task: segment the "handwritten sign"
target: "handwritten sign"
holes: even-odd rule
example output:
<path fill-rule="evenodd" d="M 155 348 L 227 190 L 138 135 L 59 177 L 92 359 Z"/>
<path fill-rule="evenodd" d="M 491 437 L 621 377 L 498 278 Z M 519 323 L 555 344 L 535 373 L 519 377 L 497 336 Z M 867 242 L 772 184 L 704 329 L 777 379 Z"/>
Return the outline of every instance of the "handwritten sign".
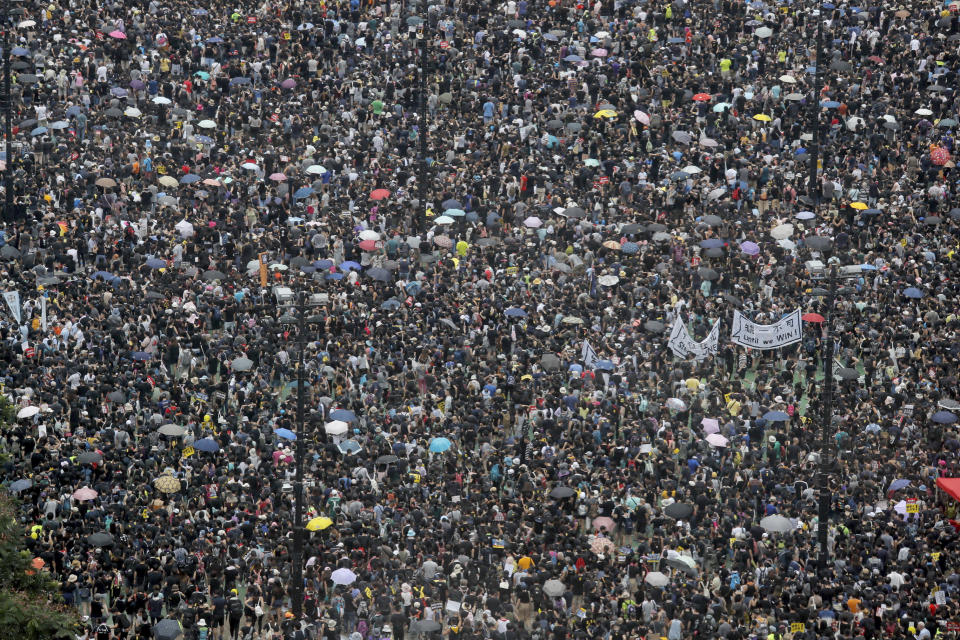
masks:
<path fill-rule="evenodd" d="M 805 623 L 797 622 L 793 622 L 791 625 L 791 633 L 800 633 L 805 632 Z"/>
<path fill-rule="evenodd" d="M 191 446 L 187 446 L 189 447 L 184 448 L 182 453 L 182 457 L 185 458 L 192 457 L 195 453 L 195 449 Z"/>
<path fill-rule="evenodd" d="M 906 513 L 911 514 L 915 514 L 919 513 L 919 506 L 916 499 L 911 499 L 906 501 L 907 502 L 906 507 Z"/>

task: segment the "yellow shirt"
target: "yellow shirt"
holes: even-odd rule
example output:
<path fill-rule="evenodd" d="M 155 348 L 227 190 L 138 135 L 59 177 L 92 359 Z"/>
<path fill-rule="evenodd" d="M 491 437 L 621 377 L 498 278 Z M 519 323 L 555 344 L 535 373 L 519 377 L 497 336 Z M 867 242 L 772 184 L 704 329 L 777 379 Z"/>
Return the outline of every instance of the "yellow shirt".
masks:
<path fill-rule="evenodd" d="M 524 556 L 518 560 L 517 565 L 520 569 L 526 571 L 530 569 L 534 565 L 534 561 L 528 556 Z"/>

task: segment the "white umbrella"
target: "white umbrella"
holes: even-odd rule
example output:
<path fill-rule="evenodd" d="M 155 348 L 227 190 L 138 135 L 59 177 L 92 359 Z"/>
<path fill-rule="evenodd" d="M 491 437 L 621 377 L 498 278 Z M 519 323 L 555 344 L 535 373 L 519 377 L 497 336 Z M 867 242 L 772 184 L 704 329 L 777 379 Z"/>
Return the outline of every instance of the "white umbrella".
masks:
<path fill-rule="evenodd" d="M 699 167 L 692 165 L 688 165 L 682 169 L 683 172 L 691 175 L 700 173 L 703 171 Z"/>
<path fill-rule="evenodd" d="M 858 125 L 862 125 L 866 123 L 861 117 L 857 116 L 853 116 L 846 121 L 846 125 L 849 130 L 854 131 Z"/>
<path fill-rule="evenodd" d="M 792 241 L 788 239 L 783 239 L 776 242 L 780 247 L 786 250 L 790 251 L 796 248 L 796 244 Z"/>
<path fill-rule="evenodd" d="M 447 225 L 452 224 L 456 221 L 452 217 L 445 215 L 441 215 L 434 220 L 435 224 L 440 225 Z"/>
<path fill-rule="evenodd" d="M 357 577 L 354 572 L 347 568 L 340 568 L 331 573 L 331 579 L 335 584 L 342 585 L 348 585 L 353 583 Z"/>
<path fill-rule="evenodd" d="M 790 519 L 778 514 L 768 516 L 760 520 L 760 525 L 766 532 L 781 533 L 786 533 L 794 530 L 796 527 Z"/>
<path fill-rule="evenodd" d="M 644 581 L 648 584 L 655 587 L 664 587 L 669 583 L 669 579 L 664 573 L 657 571 L 650 572 L 645 576 Z"/>
<path fill-rule="evenodd" d="M 197 125 L 200 128 L 207 129 L 211 129 L 216 127 L 215 121 L 209 119 L 205 119 L 198 122 Z"/>
<path fill-rule="evenodd" d="M 380 234 L 373 230 L 367 229 L 360 232 L 359 237 L 362 240 L 372 240 L 377 241 L 381 239 Z"/>
<path fill-rule="evenodd" d="M 916 115 L 925 116 L 929 116 L 933 115 L 933 112 L 929 109 L 925 108 L 922 108 L 918 109 L 914 112 Z"/>
<path fill-rule="evenodd" d="M 709 192 L 708 197 L 709 200 L 714 200 L 720 197 L 726 192 L 726 188 L 721 187 L 713 189 Z"/>
<path fill-rule="evenodd" d="M 530 216 L 524 220 L 524 226 L 531 228 L 538 228 L 542 226 L 543 222 L 539 217 L 535 216 Z"/>
<path fill-rule="evenodd" d="M 183 219 L 175 225 L 175 228 L 182 238 L 187 238 L 191 237 L 195 234 L 194 225 L 189 222 L 185 219 Z"/>
<path fill-rule="evenodd" d="M 598 278 L 598 283 L 604 286 L 612 286 L 616 285 L 619 281 L 619 277 L 615 275 L 603 275 Z"/>
<path fill-rule="evenodd" d="M 687 407 L 684 401 L 678 398 L 671 398 L 666 401 L 666 406 L 671 409 L 679 411 L 684 411 Z"/>
<path fill-rule="evenodd" d="M 341 435 L 347 432 L 348 428 L 348 424 L 346 422 L 339 420 L 335 420 L 326 424 L 324 428 L 326 434 L 333 435 Z"/>
<path fill-rule="evenodd" d="M 318 164 L 314 164 L 306 168 L 306 173 L 315 175 L 319 175 L 328 172 L 323 166 Z"/>
<path fill-rule="evenodd" d="M 713 433 L 706 436 L 705 440 L 713 447 L 726 447 L 728 444 L 728 439 L 722 435 L 718 433 Z"/>
<path fill-rule="evenodd" d="M 17 417 L 20 418 L 30 418 L 38 414 L 40 411 L 39 407 L 33 406 L 28 406 L 23 408 L 18 412 Z"/>
<path fill-rule="evenodd" d="M 793 76 L 789 75 L 783 75 L 779 77 L 780 81 L 785 83 L 788 84 L 794 84 L 798 81 Z"/>
<path fill-rule="evenodd" d="M 130 106 L 125 109 L 124 114 L 129 117 L 138 117 L 142 115 L 141 111 L 135 107 Z"/>
<path fill-rule="evenodd" d="M 754 33 L 759 38 L 763 39 L 768 38 L 773 34 L 773 30 L 768 27 L 761 27 L 756 29 Z"/>
<path fill-rule="evenodd" d="M 241 164 L 242 168 L 255 171 L 259 169 L 258 165 L 252 162 L 245 162 Z"/>
<path fill-rule="evenodd" d="M 157 96 L 152 99 L 153 104 L 163 105 L 167 105 L 171 104 L 171 100 L 163 96 Z"/>
<path fill-rule="evenodd" d="M 782 240 L 790 237 L 794 233 L 794 228 L 792 224 L 786 223 L 773 228 L 769 234 L 776 240 Z"/>

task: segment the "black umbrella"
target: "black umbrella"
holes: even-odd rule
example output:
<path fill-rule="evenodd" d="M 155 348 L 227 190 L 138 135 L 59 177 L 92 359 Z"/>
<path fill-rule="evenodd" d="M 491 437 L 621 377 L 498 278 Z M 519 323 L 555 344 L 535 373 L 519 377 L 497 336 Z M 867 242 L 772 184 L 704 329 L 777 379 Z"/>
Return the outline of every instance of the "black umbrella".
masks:
<path fill-rule="evenodd" d="M 553 370 L 559 370 L 561 363 L 559 358 L 554 354 L 549 353 L 543 355 L 541 361 L 541 365 L 543 369 L 548 371 Z"/>
<path fill-rule="evenodd" d="M 687 519 L 691 516 L 694 510 L 692 505 L 676 502 L 667 506 L 664 510 L 664 514 L 669 517 L 679 520 Z"/>
<path fill-rule="evenodd" d="M 669 229 L 667 226 L 660 223 L 652 223 L 646 226 L 646 230 L 651 233 L 665 232 Z"/>
<path fill-rule="evenodd" d="M 389 464 L 397 462 L 398 458 L 394 455 L 382 455 L 375 460 L 376 464 Z"/>
<path fill-rule="evenodd" d="M 623 234 L 627 235 L 640 233 L 643 229 L 642 225 L 634 223 L 623 226 L 620 231 Z"/>
<path fill-rule="evenodd" d="M 182 629 L 179 621 L 167 618 L 159 621 L 152 629 L 154 637 L 158 640 L 174 640 L 182 634 Z"/>
<path fill-rule="evenodd" d="M 104 531 L 91 534 L 87 537 L 87 541 L 91 546 L 100 547 L 110 546 L 114 543 L 114 539 L 112 535 Z"/>
<path fill-rule="evenodd" d="M 713 227 L 721 225 L 723 221 L 719 216 L 713 215 L 708 215 L 703 217 L 702 222 L 707 225 Z"/>
<path fill-rule="evenodd" d="M 833 243 L 832 239 L 822 236 L 812 236 L 804 239 L 804 244 L 808 247 L 814 250 L 821 251 L 830 249 Z"/>
<path fill-rule="evenodd" d="M 703 280 L 711 281 L 719 279 L 719 274 L 716 270 L 709 268 L 705 267 L 701 267 L 698 272 L 700 276 Z"/>
<path fill-rule="evenodd" d="M 704 255 L 709 258 L 718 258 L 724 256 L 724 251 L 722 248 L 714 247 L 705 250 Z"/>
<path fill-rule="evenodd" d="M 388 270 L 381 268 L 372 268 L 366 272 L 366 275 L 372 279 L 384 282 L 389 282 L 391 278 L 391 274 Z"/>
<path fill-rule="evenodd" d="M 654 333 L 658 333 L 664 331 L 666 325 L 662 322 L 654 320 L 651 320 L 646 322 L 643 325 L 646 330 Z"/>
<path fill-rule="evenodd" d="M 217 270 L 209 270 L 204 272 L 202 278 L 206 281 L 214 281 L 226 279 L 227 275 L 222 272 Z"/>
<path fill-rule="evenodd" d="M 124 393 L 118 390 L 116 390 L 111 392 L 106 396 L 108 400 L 112 402 L 117 403 L 125 402 L 125 397 Z"/>
<path fill-rule="evenodd" d="M 435 620 L 416 620 L 410 627 L 410 633 L 428 633 L 438 631 L 442 628 L 441 624 Z"/>
<path fill-rule="evenodd" d="M 86 452 L 81 454 L 77 457 L 77 461 L 82 464 L 91 464 L 100 463 L 103 459 L 102 455 L 96 452 Z"/>
<path fill-rule="evenodd" d="M 854 380 L 859 378 L 860 376 L 859 372 L 856 369 L 843 367 L 845 368 L 838 368 L 837 373 L 836 371 L 838 377 L 843 380 Z"/>
<path fill-rule="evenodd" d="M 562 487 L 557 487 L 550 491 L 549 495 L 554 498 L 559 499 L 569 498 L 575 494 L 575 490 L 570 487 L 564 486 L 560 486 Z"/>
<path fill-rule="evenodd" d="M 923 221 L 925 225 L 933 226 L 938 224 L 941 222 L 941 218 L 936 216 L 926 216 Z"/>

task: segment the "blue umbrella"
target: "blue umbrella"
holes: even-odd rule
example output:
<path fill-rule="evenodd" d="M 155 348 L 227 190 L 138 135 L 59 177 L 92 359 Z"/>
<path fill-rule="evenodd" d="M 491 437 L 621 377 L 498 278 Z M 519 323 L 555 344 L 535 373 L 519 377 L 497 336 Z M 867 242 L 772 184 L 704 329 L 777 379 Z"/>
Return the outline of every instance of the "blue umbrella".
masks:
<path fill-rule="evenodd" d="M 699 243 L 701 248 L 707 249 L 714 248 L 722 248 L 725 244 L 724 240 L 717 238 L 711 238 L 703 240 Z"/>
<path fill-rule="evenodd" d="M 326 275 L 326 279 L 331 280 L 340 280 L 344 277 L 344 273 L 335 272 L 333 273 L 329 273 Z"/>
<path fill-rule="evenodd" d="M 208 437 L 197 441 L 193 444 L 194 449 L 204 452 L 214 453 L 220 450 L 219 444 L 213 439 Z"/>
<path fill-rule="evenodd" d="M 429 451 L 436 453 L 441 453 L 446 451 L 451 448 L 452 444 L 450 440 L 444 437 L 438 437 L 431 440 L 429 444 Z"/>
<path fill-rule="evenodd" d="M 321 260 L 317 260 L 312 265 L 318 269 L 329 269 L 334 264 L 332 260 L 325 259 Z"/>
<path fill-rule="evenodd" d="M 284 439 L 289 440 L 295 441 L 297 438 L 296 434 L 290 430 L 285 428 L 279 428 L 274 430 L 274 433 L 279 437 Z M 296 381 L 290 384 L 296 385 Z"/>
<path fill-rule="evenodd" d="M 941 424 L 954 424 L 957 420 L 957 416 L 953 413 L 949 411 L 943 410 L 944 411 L 939 411 L 933 415 L 931 419 L 935 422 Z"/>
<path fill-rule="evenodd" d="M 64 120 L 59 120 L 50 124 L 49 128 L 55 130 L 60 130 L 68 128 L 70 125 L 68 121 Z"/>
<path fill-rule="evenodd" d="M 354 440 L 347 440 L 337 445 L 338 450 L 343 454 L 346 455 L 354 454 L 362 450 L 362 446 L 358 442 Z"/>
<path fill-rule="evenodd" d="M 196 16 L 200 16 L 207 15 L 207 10 L 202 8 L 196 8 L 192 10 L 192 15 Z"/>
<path fill-rule="evenodd" d="M 128 94 L 127 90 L 123 88 L 119 87 L 113 87 L 110 92 L 110 93 L 116 97 L 122 98 L 127 96 Z"/>
<path fill-rule="evenodd" d="M 871 264 L 865 264 L 867 263 L 860 265 L 861 266 L 861 270 L 866 271 L 870 271 L 877 270 L 877 267 Z"/>
<path fill-rule="evenodd" d="M 42 126 L 38 127 L 37 127 L 31 131 L 31 136 L 36 136 L 41 135 L 47 132 L 48 131 L 47 127 Z"/>
<path fill-rule="evenodd" d="M 764 414 L 763 418 L 769 422 L 784 422 L 789 420 L 789 415 L 782 411 L 770 411 Z"/>
<path fill-rule="evenodd" d="M 31 55 L 29 50 L 23 47 L 13 47 L 11 50 L 11 54 L 15 56 L 27 56 Z"/>
<path fill-rule="evenodd" d="M 570 62 L 579 62 L 583 60 L 581 57 L 576 55 L 570 54 L 564 58 L 565 61 Z"/>
<path fill-rule="evenodd" d="M 310 186 L 306 186 L 300 188 L 295 191 L 293 197 L 296 199 L 302 199 L 308 197 L 314 193 L 314 191 Z"/>
<path fill-rule="evenodd" d="M 923 297 L 923 292 L 919 289 L 915 287 L 909 287 L 903 291 L 903 296 L 914 299 L 919 299 Z"/>
<path fill-rule="evenodd" d="M 350 423 L 351 422 L 355 422 L 357 419 L 355 414 L 353 411 L 344 409 L 336 409 L 331 412 L 329 416 L 330 420 L 339 420 Z"/>
<path fill-rule="evenodd" d="M 194 174 L 185 174 L 180 180 L 180 184 L 192 184 L 197 182 L 201 180 L 201 176 Z"/>
<path fill-rule="evenodd" d="M 594 370 L 607 371 L 612 371 L 615 369 L 615 365 L 609 360 L 598 360 L 594 365 Z"/>
<path fill-rule="evenodd" d="M 422 285 L 418 282 L 410 282 L 405 285 L 406 292 L 410 295 L 417 295 L 422 289 Z"/>
<path fill-rule="evenodd" d="M 820 106 L 824 108 L 836 108 L 840 106 L 840 102 L 828 100 L 820 102 Z"/>
<path fill-rule="evenodd" d="M 107 282 L 111 282 L 118 277 L 108 272 L 102 271 L 97 271 L 90 275 L 90 279 L 95 279 L 100 278 Z"/>
<path fill-rule="evenodd" d="M 444 211 L 444 215 L 446 215 L 457 218 L 458 217 L 462 217 L 466 215 L 464 210 L 460 208 L 451 208 Z"/>
<path fill-rule="evenodd" d="M 158 258 L 147 258 L 146 264 L 148 267 L 156 269 L 164 268 L 168 265 L 166 261 Z"/>
<path fill-rule="evenodd" d="M 874 208 L 868 208 L 870 209 L 861 210 L 860 213 L 861 216 L 870 216 L 882 214 L 882 210 Z"/>
<path fill-rule="evenodd" d="M 213 36 L 215 37 L 208 38 L 205 43 L 212 44 L 216 44 L 223 43 L 223 39 L 222 38 L 218 36 Z"/>
<path fill-rule="evenodd" d="M 869 423 L 865 428 L 866 433 L 881 433 L 881 428 L 878 424 L 874 423 Z"/>
<path fill-rule="evenodd" d="M 81 106 L 75 105 L 70 107 L 64 112 L 67 117 L 74 117 L 82 113 Z"/>
<path fill-rule="evenodd" d="M 578 374 L 582 373 L 583 369 L 582 365 L 574 363 L 569 366 L 568 370 L 571 372 Z"/>
<path fill-rule="evenodd" d="M 30 479 L 21 479 L 16 481 L 9 485 L 8 490 L 12 493 L 18 493 L 29 488 L 33 486 L 33 481 Z"/>
<path fill-rule="evenodd" d="M 345 261 L 338 266 L 339 269 L 343 271 L 356 270 L 358 271 L 362 269 L 361 265 L 353 261 Z"/>
<path fill-rule="evenodd" d="M 384 310 L 394 310 L 400 308 L 401 304 L 397 299 L 391 298 L 382 303 L 380 308 Z"/>
<path fill-rule="evenodd" d="M 906 487 L 910 485 L 911 481 L 907 479 L 895 479 L 890 485 L 887 492 L 897 491 Z"/>
<path fill-rule="evenodd" d="M 505 310 L 505 315 L 508 317 L 514 317 L 525 318 L 529 314 L 521 308 L 517 307 L 511 307 Z"/>
<path fill-rule="evenodd" d="M 621 252 L 628 255 L 632 255 L 639 252 L 639 244 L 632 242 L 625 242 L 621 247 Z"/>
<path fill-rule="evenodd" d="M 213 140 L 211 137 L 203 135 L 197 135 L 199 136 L 195 136 L 195 140 L 198 142 L 205 144 L 209 144 L 213 142 Z"/>
<path fill-rule="evenodd" d="M 455 209 L 462 209 L 462 204 L 458 200 L 454 199 L 449 199 L 444 201 L 443 201 L 441 206 L 444 210 Z"/>
<path fill-rule="evenodd" d="M 231 79 L 230 84 L 235 85 L 247 85 L 251 83 L 251 78 L 247 77 L 235 77 Z"/>
<path fill-rule="evenodd" d="M 139 351 L 131 352 L 131 358 L 136 361 L 144 361 L 152 359 L 152 354 L 148 352 Z"/>

